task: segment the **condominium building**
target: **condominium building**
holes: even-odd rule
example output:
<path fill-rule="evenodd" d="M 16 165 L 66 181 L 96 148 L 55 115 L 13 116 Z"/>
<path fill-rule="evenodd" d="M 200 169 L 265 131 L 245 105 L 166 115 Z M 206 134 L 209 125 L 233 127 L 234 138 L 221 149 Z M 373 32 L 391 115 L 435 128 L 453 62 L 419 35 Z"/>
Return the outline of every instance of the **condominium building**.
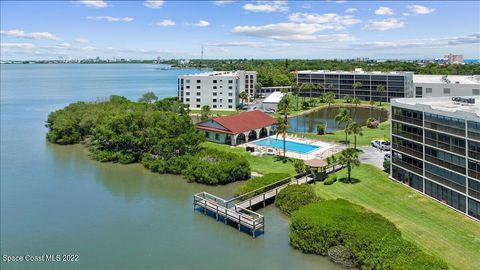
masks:
<path fill-rule="evenodd" d="M 459 55 L 449 54 L 450 55 L 445 55 L 445 59 L 446 59 L 448 63 L 453 64 L 463 64 L 464 62 L 464 57 L 463 55 Z"/>
<path fill-rule="evenodd" d="M 317 70 L 298 71 L 296 75 L 296 80 L 300 87 L 299 95 L 316 97 L 328 92 L 334 92 L 337 98 L 344 98 L 345 96 L 356 97 L 362 100 L 388 101 L 392 98 L 414 97 L 413 84 L 413 72 L 366 72 L 360 69 L 353 71 L 339 71 Z M 301 87 L 308 82 L 312 87 Z M 383 88 L 384 91 L 378 91 Z"/>
<path fill-rule="evenodd" d="M 480 221 L 480 97 L 465 97 L 467 98 L 451 97 L 421 98 L 404 98 L 391 100 L 392 135 L 392 157 L 391 174 L 392 178 L 413 188 L 424 194 Z"/>
<path fill-rule="evenodd" d="M 479 96 L 480 94 L 480 75 L 465 76 L 465 75 L 415 75 L 413 77 L 413 81 L 415 92 L 415 97 L 429 97 L 452 96 L 472 96 L 470 95 Z"/>
<path fill-rule="evenodd" d="M 192 109 L 200 109 L 205 105 L 209 106 L 211 110 L 235 110 L 240 103 L 239 94 L 243 91 L 254 94 L 255 93 L 256 75 L 255 71 L 218 71 L 213 72 L 178 76 L 178 97 L 181 102 L 188 105 Z"/>

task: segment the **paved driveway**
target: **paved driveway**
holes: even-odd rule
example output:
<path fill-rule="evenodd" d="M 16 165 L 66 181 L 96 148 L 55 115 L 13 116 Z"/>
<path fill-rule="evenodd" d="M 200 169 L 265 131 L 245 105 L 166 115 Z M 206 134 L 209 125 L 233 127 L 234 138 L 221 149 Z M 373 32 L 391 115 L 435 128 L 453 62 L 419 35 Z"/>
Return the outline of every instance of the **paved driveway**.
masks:
<path fill-rule="evenodd" d="M 384 155 L 390 151 L 381 151 L 378 149 L 371 146 L 362 146 L 364 147 L 357 147 L 364 152 L 359 155 L 359 159 L 362 163 L 369 164 L 373 165 L 383 170 L 383 167 Z"/>

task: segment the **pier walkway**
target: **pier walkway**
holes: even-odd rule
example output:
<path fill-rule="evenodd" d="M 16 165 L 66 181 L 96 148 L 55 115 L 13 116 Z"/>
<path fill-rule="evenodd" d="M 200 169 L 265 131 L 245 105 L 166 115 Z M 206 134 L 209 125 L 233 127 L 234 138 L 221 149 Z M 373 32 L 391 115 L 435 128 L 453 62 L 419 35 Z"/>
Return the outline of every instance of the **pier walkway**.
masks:
<path fill-rule="evenodd" d="M 252 233 L 252 237 L 256 238 L 256 234 L 259 230 L 263 232 L 265 227 L 264 216 L 251 210 L 265 207 L 267 202 L 271 202 L 284 187 L 295 184 L 304 184 L 313 182 L 317 179 L 325 176 L 326 174 L 317 175 L 309 174 L 309 175 L 289 177 L 258 189 L 228 200 L 213 195 L 206 192 L 202 192 L 194 195 L 193 205 L 195 210 L 200 208 L 204 214 L 212 213 L 217 220 L 222 219 L 226 225 L 230 221 L 237 225 L 239 232 L 242 227 L 247 228 Z"/>

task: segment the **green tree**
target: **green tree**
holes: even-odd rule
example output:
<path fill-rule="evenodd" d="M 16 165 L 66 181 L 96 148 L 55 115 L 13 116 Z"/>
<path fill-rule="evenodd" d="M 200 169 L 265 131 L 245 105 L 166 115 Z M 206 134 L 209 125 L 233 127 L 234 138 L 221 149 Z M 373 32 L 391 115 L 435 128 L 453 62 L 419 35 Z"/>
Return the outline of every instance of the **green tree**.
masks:
<path fill-rule="evenodd" d="M 356 90 L 362 87 L 362 83 L 358 82 L 356 82 L 352 84 L 352 88 L 354 89 L 354 99 L 356 96 Z"/>
<path fill-rule="evenodd" d="M 320 124 L 317 124 L 316 128 L 317 130 L 317 134 L 320 135 L 324 135 L 326 130 L 326 124 L 322 123 L 318 123 Z"/>
<path fill-rule="evenodd" d="M 348 128 L 347 130 L 348 125 L 351 120 L 350 114 L 350 110 L 349 110 L 345 108 L 341 108 L 338 110 L 338 114 L 335 117 L 335 119 L 338 123 L 338 127 L 339 127 L 343 124 L 345 124 L 345 144 L 349 143 L 348 142 L 347 138 L 348 134 Z"/>
<path fill-rule="evenodd" d="M 203 107 L 202 105 L 201 112 L 201 120 L 204 121 L 210 118 L 211 112 L 210 107 L 208 105 L 204 105 Z"/>
<path fill-rule="evenodd" d="M 296 105 L 295 106 L 295 110 L 298 111 L 298 97 L 299 87 L 300 87 L 298 83 L 295 82 L 291 84 L 291 86 L 292 92 L 295 98 Z"/>
<path fill-rule="evenodd" d="M 353 104 L 355 104 L 354 114 L 353 118 L 355 119 L 356 118 L 356 114 L 358 106 L 359 105 L 361 104 L 361 100 L 358 98 L 354 98 L 352 101 Z"/>
<path fill-rule="evenodd" d="M 320 93 L 322 94 L 325 94 L 325 85 L 321 83 L 317 83 L 316 85 L 316 89 L 318 90 L 322 89 L 320 90 L 324 90 Z"/>
<path fill-rule="evenodd" d="M 158 99 L 158 97 L 152 92 L 147 92 L 142 95 L 142 97 L 137 101 L 147 103 L 153 103 L 157 101 Z"/>
<path fill-rule="evenodd" d="M 277 117 L 275 132 L 276 137 L 278 140 L 278 136 L 281 135 L 283 140 L 283 156 L 285 160 L 286 158 L 286 140 L 287 132 L 289 128 L 288 121 L 288 113 L 290 109 L 290 99 L 288 95 L 285 95 L 278 104 L 277 109 L 281 116 Z"/>
<path fill-rule="evenodd" d="M 328 109 L 330 109 L 330 106 L 335 103 L 335 94 L 332 92 L 327 92 L 324 96 L 323 98 L 325 103 L 329 104 L 328 105 Z"/>
<path fill-rule="evenodd" d="M 309 90 L 309 96 L 312 97 L 312 89 L 314 88 L 314 84 L 310 83 L 305 83 L 301 85 L 301 89 L 304 90 Z M 304 102 L 304 95 L 302 95 L 303 99 Z M 302 92 L 304 92 L 303 90 Z"/>
<path fill-rule="evenodd" d="M 358 136 L 363 136 L 362 127 L 358 123 L 353 121 L 352 123 L 351 121 L 347 128 L 348 130 L 348 134 L 353 134 L 354 138 L 354 149 L 356 150 L 357 135 Z"/>
<path fill-rule="evenodd" d="M 351 174 L 352 168 L 360 165 L 360 161 L 359 161 L 357 152 L 355 149 L 349 148 L 342 151 L 339 158 L 339 163 L 344 166 L 347 167 L 348 177 L 348 182 L 351 183 Z"/>
<path fill-rule="evenodd" d="M 377 85 L 376 89 L 377 93 L 378 91 L 380 95 L 384 95 L 383 94 L 385 91 L 385 86 L 382 84 L 378 85 Z M 380 97 L 380 107 L 382 104 L 382 97 Z"/>
<path fill-rule="evenodd" d="M 246 91 L 242 91 L 241 93 L 240 91 L 239 98 L 241 99 L 242 103 L 245 103 L 246 100 L 248 100 L 249 96 L 247 92 Z"/>
<path fill-rule="evenodd" d="M 293 164 L 296 172 L 298 174 L 304 173 L 306 171 L 306 167 L 304 162 L 303 160 L 295 159 Z"/>

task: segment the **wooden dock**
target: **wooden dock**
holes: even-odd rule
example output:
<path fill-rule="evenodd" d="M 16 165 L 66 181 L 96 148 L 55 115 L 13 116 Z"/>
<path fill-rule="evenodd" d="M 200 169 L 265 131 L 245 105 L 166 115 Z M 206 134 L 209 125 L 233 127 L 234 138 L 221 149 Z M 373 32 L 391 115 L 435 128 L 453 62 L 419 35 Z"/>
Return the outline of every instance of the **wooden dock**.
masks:
<path fill-rule="evenodd" d="M 253 238 L 256 238 L 257 231 L 261 230 L 263 232 L 265 227 L 264 216 L 251 210 L 254 207 L 259 208 L 266 206 L 266 202 L 275 198 L 282 189 L 290 185 L 297 184 L 304 184 L 314 182 L 315 178 L 313 174 L 310 175 L 291 177 L 286 178 L 269 185 L 228 200 L 213 195 L 206 192 L 202 192 L 194 195 L 193 205 L 195 210 L 200 207 L 204 214 L 213 213 L 217 220 L 222 219 L 226 225 L 230 221 L 236 224 L 240 232 L 242 227 L 247 228 L 251 233 Z"/>

